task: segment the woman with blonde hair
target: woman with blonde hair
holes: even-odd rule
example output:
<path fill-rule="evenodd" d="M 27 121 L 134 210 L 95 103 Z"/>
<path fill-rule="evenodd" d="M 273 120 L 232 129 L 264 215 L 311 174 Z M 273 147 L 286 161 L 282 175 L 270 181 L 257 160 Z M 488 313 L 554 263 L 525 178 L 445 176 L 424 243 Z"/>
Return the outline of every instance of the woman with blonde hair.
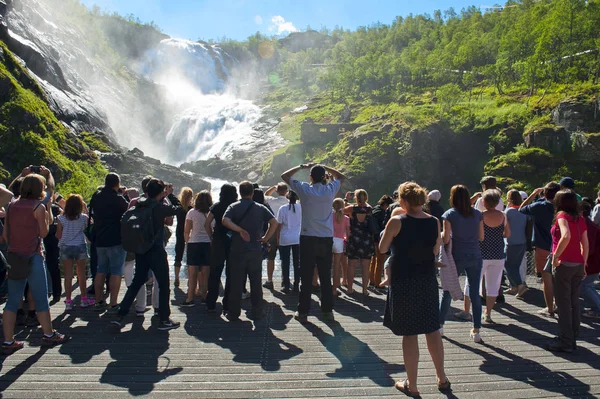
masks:
<path fill-rule="evenodd" d="M 338 288 L 340 287 L 340 279 L 341 275 L 346 276 L 347 271 L 343 261 L 344 256 L 344 247 L 345 241 L 350 234 L 350 218 L 344 214 L 345 201 L 341 198 L 336 198 L 333 203 L 333 211 L 334 215 L 333 220 L 334 231 L 333 244 L 333 296 L 339 296 Z"/>
<path fill-rule="evenodd" d="M 425 334 L 428 348 L 436 370 L 438 389 L 442 392 L 449 392 L 451 385 L 446 376 L 444 368 L 444 355 L 443 344 L 439 328 L 439 294 L 436 276 L 436 264 L 435 259 L 441 244 L 439 220 L 423 211 L 427 196 L 426 190 L 413 182 L 402 184 L 399 188 L 399 202 L 406 213 L 392 217 L 386 226 L 378 248 L 383 254 L 391 250 L 393 255 L 390 269 L 390 286 L 385 308 L 384 323 L 394 334 L 403 337 L 402 347 L 407 379 L 396 383 L 396 388 L 410 397 L 420 397 L 417 382 L 419 355 L 418 335 Z"/>
<path fill-rule="evenodd" d="M 186 307 L 190 307 L 194 306 L 194 298 L 197 284 L 201 287 L 200 293 L 204 300 L 206 299 L 208 284 L 208 280 L 210 269 L 211 239 L 205 227 L 206 222 L 210 209 L 213 204 L 212 197 L 209 191 L 203 190 L 194 197 L 194 207 L 187 214 L 185 222 L 184 236 L 187 244 L 188 286 L 187 300 L 183 302 L 181 306 Z"/>
<path fill-rule="evenodd" d="M 174 283 L 175 287 L 179 287 L 180 283 L 179 277 L 182 264 L 185 247 L 185 243 L 184 232 L 186 215 L 192 207 L 193 195 L 192 189 L 188 187 L 183 187 L 180 192 L 178 198 L 182 205 L 182 210 L 176 215 L 177 219 L 176 234 L 175 257 L 174 272 L 175 270 L 175 281 Z"/>
<path fill-rule="evenodd" d="M 372 209 L 368 202 L 368 193 L 363 189 L 357 189 L 354 194 L 356 204 L 345 206 L 343 214 L 350 216 L 350 235 L 347 241 L 346 253 L 348 257 L 347 290 L 348 294 L 353 294 L 353 287 L 355 270 L 358 264 L 361 264 L 362 276 L 362 285 L 363 295 L 368 296 L 369 274 L 370 261 L 375 252 L 373 235 L 369 227 L 369 220 L 372 216 Z"/>

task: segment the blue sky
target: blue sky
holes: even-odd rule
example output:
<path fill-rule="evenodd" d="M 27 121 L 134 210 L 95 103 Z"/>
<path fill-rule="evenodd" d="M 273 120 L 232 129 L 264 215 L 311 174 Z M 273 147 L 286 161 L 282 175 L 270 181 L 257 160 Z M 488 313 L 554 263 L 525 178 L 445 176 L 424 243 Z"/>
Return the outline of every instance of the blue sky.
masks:
<path fill-rule="evenodd" d="M 88 6 L 98 5 L 102 10 L 119 13 L 125 15 L 132 13 L 145 22 L 155 21 L 168 35 L 194 40 L 227 37 L 235 39 L 244 39 L 258 31 L 268 35 L 277 34 L 285 34 L 295 30 L 305 30 L 308 25 L 315 30 L 325 26 L 331 29 L 337 25 L 346 29 L 352 29 L 379 21 L 388 24 L 398 15 L 430 13 L 437 9 L 445 10 L 453 6 L 457 12 L 470 5 L 481 6 L 480 1 L 454 0 L 306 0 L 299 1 L 279 0 L 80 0 Z M 490 5 L 499 2 L 485 0 L 483 4 Z"/>

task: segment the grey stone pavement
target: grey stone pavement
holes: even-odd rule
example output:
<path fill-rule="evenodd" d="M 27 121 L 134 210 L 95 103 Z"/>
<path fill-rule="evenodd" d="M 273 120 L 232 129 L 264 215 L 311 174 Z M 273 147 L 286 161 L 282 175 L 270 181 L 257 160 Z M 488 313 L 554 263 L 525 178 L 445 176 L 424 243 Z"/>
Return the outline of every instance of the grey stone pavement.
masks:
<path fill-rule="evenodd" d="M 185 309 L 176 306 L 185 296 L 177 287 L 172 293 L 172 317 L 182 322 L 181 327 L 168 333 L 155 330 L 156 319 L 148 312 L 145 318 L 136 318 L 132 312 L 129 323 L 119 332 L 109 324 L 110 316 L 100 316 L 92 310 L 77 308 L 69 314 L 64 313 L 64 303 L 53 304 L 52 311 L 55 328 L 74 337 L 68 344 L 46 350 L 37 346 L 42 333 L 37 329 L 18 329 L 18 339 L 26 340 L 26 347 L 8 358 L 0 357 L 0 398 L 122 398 L 126 397 L 175 398 L 362 398 L 405 397 L 394 388 L 394 381 L 405 377 L 401 348 L 401 339 L 382 326 L 385 296 L 378 294 L 365 299 L 359 294 L 337 298 L 335 305 L 335 322 L 327 324 L 320 320 L 317 295 L 313 295 L 313 311 L 308 325 L 302 325 L 291 318 L 297 304 L 297 295 L 265 290 L 266 316 L 255 324 L 242 314 L 242 322 L 230 323 L 218 314 L 207 314 L 203 306 Z M 535 314 L 542 297 L 534 278 L 530 278 L 533 288 L 523 302 L 510 298 L 494 312 L 495 325 L 483 326 L 484 344 L 475 344 L 469 338 L 470 323 L 457 321 L 450 314 L 444 341 L 447 373 L 453 385 L 452 398 L 532 398 L 555 397 L 590 398 L 600 396 L 600 323 L 583 320 L 578 350 L 574 354 L 563 355 L 546 352 L 542 347 L 557 331 L 557 321 Z M 419 341 L 421 356 L 419 385 L 424 398 L 445 397 L 437 392 L 434 369 L 423 336 Z M 462 302 L 453 302 L 454 309 L 462 306 Z"/>

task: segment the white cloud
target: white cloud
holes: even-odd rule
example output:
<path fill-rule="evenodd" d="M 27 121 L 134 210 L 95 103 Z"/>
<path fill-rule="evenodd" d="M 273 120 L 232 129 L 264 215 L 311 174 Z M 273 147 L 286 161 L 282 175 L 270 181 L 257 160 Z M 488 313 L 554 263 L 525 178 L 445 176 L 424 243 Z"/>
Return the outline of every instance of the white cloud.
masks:
<path fill-rule="evenodd" d="M 262 16 L 258 15 L 257 14 L 254 18 L 254 20 L 257 25 L 261 25 L 263 24 L 263 20 Z"/>
<path fill-rule="evenodd" d="M 299 30 L 294 26 L 292 22 L 286 20 L 281 16 L 278 15 L 271 18 L 271 26 L 269 27 L 269 31 L 275 31 L 278 35 L 286 32 L 298 32 Z"/>

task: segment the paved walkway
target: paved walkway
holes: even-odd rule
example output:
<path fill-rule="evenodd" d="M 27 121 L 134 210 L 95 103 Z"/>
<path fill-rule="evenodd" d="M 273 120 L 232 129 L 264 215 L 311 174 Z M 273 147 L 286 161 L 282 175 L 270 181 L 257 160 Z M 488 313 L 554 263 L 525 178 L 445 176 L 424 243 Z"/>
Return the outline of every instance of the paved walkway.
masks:
<path fill-rule="evenodd" d="M 64 306 L 61 302 L 52 307 L 55 328 L 74 336 L 65 346 L 44 350 L 36 346 L 41 334 L 39 329 L 20 331 L 17 338 L 27 341 L 26 348 L 7 358 L 0 358 L 0 390 L 2 398 L 121 398 L 135 396 L 163 398 L 295 398 L 348 397 L 377 398 L 389 396 L 404 397 L 394 389 L 394 380 L 404 377 L 400 338 L 393 336 L 382 324 L 385 297 L 376 294 L 365 300 L 358 294 L 352 298 L 344 296 L 336 301 L 335 323 L 326 324 L 319 320 L 320 312 L 314 301 L 310 325 L 303 326 L 292 319 L 298 297 L 265 290 L 265 298 L 268 302 L 265 319 L 254 324 L 243 316 L 243 321 L 231 324 L 217 314 L 207 314 L 201 306 L 182 310 L 173 305 L 173 317 L 182 322 L 182 327 L 168 333 L 156 331 L 150 312 L 144 320 L 131 314 L 131 322 L 120 333 L 108 323 L 108 316 L 99 316 L 91 310 L 76 309 L 70 314 L 63 313 Z M 542 294 L 533 289 L 523 303 L 510 298 L 495 314 L 496 325 L 483 327 L 484 344 L 474 344 L 469 338 L 470 323 L 451 320 L 446 325 L 445 351 L 447 372 L 454 388 L 452 398 L 487 398 L 595 397 L 600 394 L 600 323 L 583 322 L 579 351 L 570 355 L 559 355 L 544 351 L 543 344 L 557 332 L 556 320 L 535 315 Z M 420 389 L 424 397 L 444 397 L 437 392 L 433 365 L 421 337 Z M 183 299 L 183 292 L 176 288 L 174 305 Z"/>

